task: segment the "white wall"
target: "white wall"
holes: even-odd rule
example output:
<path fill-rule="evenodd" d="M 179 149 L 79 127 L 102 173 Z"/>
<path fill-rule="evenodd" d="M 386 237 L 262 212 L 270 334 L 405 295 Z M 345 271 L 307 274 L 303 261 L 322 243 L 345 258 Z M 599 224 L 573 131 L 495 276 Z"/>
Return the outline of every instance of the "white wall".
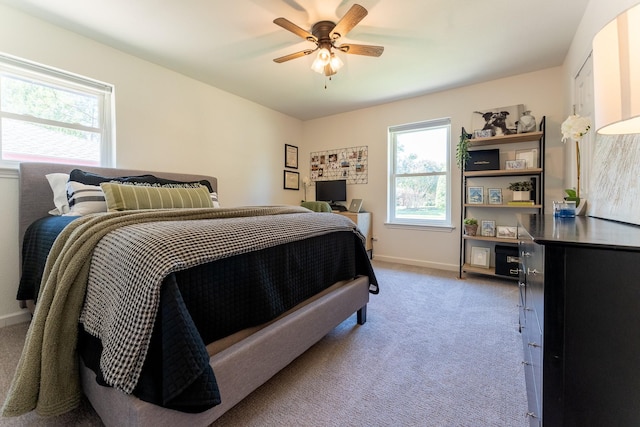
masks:
<path fill-rule="evenodd" d="M 302 192 L 283 190 L 284 143 L 300 145 L 302 128 L 300 121 L 150 63 L 95 42 L 6 7 L 0 5 L 0 51 L 106 82 L 115 84 L 117 139 L 117 167 L 208 174 L 219 177 L 220 202 L 224 206 L 267 204 L 299 204 Z M 7 173 L 0 175 L 0 189 L 2 196 L 0 231 L 0 326 L 21 319 L 15 299 L 18 280 L 17 183 L 15 174 Z"/>
<path fill-rule="evenodd" d="M 574 79 L 592 51 L 592 41 L 597 32 L 622 12 L 639 3 L 638 0 L 591 0 L 586 9 L 563 64 L 563 86 L 565 94 L 564 117 L 573 113 L 572 106 L 575 102 L 574 93 Z M 575 179 L 576 173 L 574 144 L 566 144 L 565 162 L 566 170 L 565 179 L 566 183 L 565 188 L 575 187 Z M 587 174 L 591 171 L 590 158 L 589 154 L 594 152 L 595 146 L 581 147 L 581 152 L 583 156 L 581 168 L 581 174 Z M 595 138 L 591 138 L 590 143 L 595 144 Z"/>
<path fill-rule="evenodd" d="M 524 103 L 538 118 L 547 115 L 547 202 L 562 196 L 564 159 L 564 146 L 560 141 L 559 125 L 570 111 L 574 76 L 590 51 L 591 39 L 597 31 L 620 12 L 635 4 L 638 0 L 591 0 L 562 68 L 555 68 L 448 91 L 303 123 L 299 121 L 48 24 L 6 7 L 0 5 L 0 51 L 115 84 L 117 121 L 117 165 L 121 167 L 212 174 L 220 178 L 221 202 L 227 206 L 260 203 L 298 203 L 303 193 L 282 190 L 283 143 L 291 143 L 300 147 L 300 163 L 303 168 L 311 151 L 363 145 L 369 145 L 369 183 L 365 185 L 349 185 L 349 198 L 364 198 L 364 209 L 373 212 L 376 258 L 455 270 L 458 262 L 458 229 L 452 232 L 390 228 L 384 225 L 386 212 L 387 126 L 449 116 L 453 119 L 452 168 L 456 138 L 462 126 L 470 128 L 472 110 Z M 0 226 L 0 326 L 16 319 L 15 290 L 18 279 L 17 228 L 17 180 L 14 175 L 0 174 L 0 190 L 4 201 Z M 459 174 L 454 174 L 454 219 L 459 218 Z"/>
<path fill-rule="evenodd" d="M 387 130 L 390 126 L 450 116 L 452 123 L 451 166 L 453 170 L 453 218 L 457 225 L 460 217 L 460 175 L 455 163 L 455 148 L 462 126 L 470 130 L 473 111 L 523 103 L 538 119 L 546 115 L 547 125 L 547 153 L 546 162 L 547 202 L 559 198 L 561 194 L 563 174 L 563 148 L 559 129 L 564 105 L 561 67 L 536 72 L 465 87 L 310 121 L 303 122 L 303 139 L 311 151 L 365 145 L 369 147 L 369 165 L 368 184 L 348 185 L 348 198 L 364 198 L 363 208 L 373 214 L 374 256 L 379 259 L 452 270 L 457 270 L 459 259 L 459 226 L 453 232 L 428 229 L 402 228 L 385 225 L 388 153 Z M 308 167 L 309 150 L 301 157 Z M 308 170 L 302 174 L 309 175 Z"/>

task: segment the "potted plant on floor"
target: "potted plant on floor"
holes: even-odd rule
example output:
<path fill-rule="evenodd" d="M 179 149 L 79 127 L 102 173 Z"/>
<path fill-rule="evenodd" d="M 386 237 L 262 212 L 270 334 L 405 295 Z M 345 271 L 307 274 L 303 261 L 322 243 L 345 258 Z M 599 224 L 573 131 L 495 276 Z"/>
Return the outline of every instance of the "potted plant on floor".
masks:
<path fill-rule="evenodd" d="M 478 223 L 477 219 L 473 218 L 466 218 L 463 220 L 464 226 L 464 230 L 465 234 L 471 236 L 475 236 L 477 232 L 478 224 Z"/>
<path fill-rule="evenodd" d="M 531 181 L 523 181 L 519 182 L 514 182 L 509 184 L 508 189 L 513 191 L 513 201 L 526 201 L 531 200 L 531 191 L 533 191 L 533 185 Z"/>

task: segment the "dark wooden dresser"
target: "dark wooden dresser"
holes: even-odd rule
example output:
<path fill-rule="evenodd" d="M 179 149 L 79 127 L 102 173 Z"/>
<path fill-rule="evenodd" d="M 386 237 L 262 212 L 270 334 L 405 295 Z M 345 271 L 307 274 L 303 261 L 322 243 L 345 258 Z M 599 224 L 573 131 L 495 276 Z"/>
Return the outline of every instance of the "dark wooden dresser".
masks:
<path fill-rule="evenodd" d="M 591 217 L 555 218 L 550 215 L 519 215 L 520 295 L 520 328 L 523 340 L 525 370 L 529 407 L 530 426 L 640 426 L 640 227 Z"/>

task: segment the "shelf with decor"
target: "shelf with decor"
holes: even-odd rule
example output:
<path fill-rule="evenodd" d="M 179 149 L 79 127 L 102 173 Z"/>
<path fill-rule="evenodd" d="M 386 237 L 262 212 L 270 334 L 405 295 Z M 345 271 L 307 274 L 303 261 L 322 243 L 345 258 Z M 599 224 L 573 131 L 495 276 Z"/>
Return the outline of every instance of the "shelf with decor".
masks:
<path fill-rule="evenodd" d="M 517 213 L 544 213 L 545 116 L 541 118 L 537 131 L 482 138 L 467 139 L 467 149 L 470 157 L 461 171 L 461 220 L 459 277 L 463 278 L 467 274 L 477 274 L 518 280 L 517 235 Z M 476 235 L 465 234 L 464 218 L 476 218 L 478 223 Z M 525 190 L 518 199 L 509 187 L 520 190 L 522 186 Z M 463 128 L 463 135 L 468 135 Z"/>

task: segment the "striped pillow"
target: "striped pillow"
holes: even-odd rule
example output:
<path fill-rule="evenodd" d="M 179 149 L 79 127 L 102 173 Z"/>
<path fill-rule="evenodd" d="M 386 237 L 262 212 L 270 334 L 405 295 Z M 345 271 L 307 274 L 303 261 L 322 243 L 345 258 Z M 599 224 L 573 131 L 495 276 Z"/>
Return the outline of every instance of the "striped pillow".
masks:
<path fill-rule="evenodd" d="M 104 194 L 99 186 L 89 185 L 73 181 L 68 181 L 66 185 L 67 194 L 69 205 L 69 212 L 64 214 L 70 216 L 77 216 L 107 211 Z"/>
<path fill-rule="evenodd" d="M 151 209 L 193 208 L 214 207 L 208 190 L 205 186 L 199 185 L 192 187 L 183 188 L 150 186 L 142 186 L 111 183 L 101 183 L 100 185 L 105 196 L 108 211 L 119 211 L 128 210 Z"/>

